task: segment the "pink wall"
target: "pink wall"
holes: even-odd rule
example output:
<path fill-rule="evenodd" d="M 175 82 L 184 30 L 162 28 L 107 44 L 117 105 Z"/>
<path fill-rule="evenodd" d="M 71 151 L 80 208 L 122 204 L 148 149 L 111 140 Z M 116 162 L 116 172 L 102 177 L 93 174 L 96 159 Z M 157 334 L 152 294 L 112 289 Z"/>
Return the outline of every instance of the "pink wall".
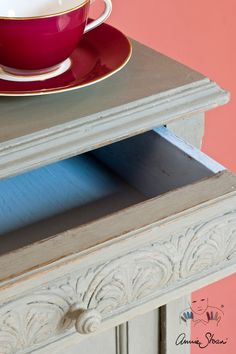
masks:
<path fill-rule="evenodd" d="M 216 81 L 231 92 L 232 99 L 230 104 L 207 113 L 206 118 L 206 132 L 203 145 L 203 150 L 236 173 L 236 100 L 234 96 L 236 92 L 236 52 L 235 48 L 236 34 L 236 0 L 149 0 L 113 0 L 114 10 L 109 22 L 123 31 L 128 35 L 153 48 L 201 72 Z M 235 354 L 236 350 L 235 320 L 236 314 L 236 308 L 231 295 L 236 293 L 236 274 L 197 292 L 192 298 L 206 296 L 212 306 L 219 306 L 224 305 L 223 309 L 225 313 L 224 319 L 215 330 L 219 337 L 228 337 L 227 345 L 210 346 L 203 350 L 192 345 L 192 354 L 202 353 L 219 354 Z M 192 328 L 192 339 L 202 335 L 203 331 L 200 326 Z"/>

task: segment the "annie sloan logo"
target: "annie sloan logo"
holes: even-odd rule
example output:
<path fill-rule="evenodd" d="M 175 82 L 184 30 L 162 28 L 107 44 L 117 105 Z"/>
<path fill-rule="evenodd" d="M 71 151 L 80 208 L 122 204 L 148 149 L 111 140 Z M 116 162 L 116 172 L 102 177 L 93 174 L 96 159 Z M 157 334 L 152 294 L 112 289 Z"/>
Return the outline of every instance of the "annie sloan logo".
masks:
<path fill-rule="evenodd" d="M 228 338 L 223 339 L 217 338 L 216 338 L 214 333 L 208 332 L 207 331 L 201 340 L 197 338 L 195 339 L 187 339 L 185 333 L 181 333 L 177 338 L 175 342 L 175 343 L 177 346 L 179 345 L 194 344 L 198 346 L 199 348 L 203 349 L 207 347 L 212 344 L 215 345 L 222 345 L 227 344 Z"/>
<path fill-rule="evenodd" d="M 185 332 L 180 333 L 177 337 L 175 341 L 176 346 L 190 345 L 196 345 L 200 348 L 203 349 L 211 345 L 224 345 L 228 343 L 228 338 L 222 338 L 214 333 L 214 328 L 216 328 L 223 323 L 224 313 L 221 309 L 225 306 L 221 305 L 221 308 L 212 306 L 210 305 L 207 297 L 196 297 L 192 299 L 192 300 L 189 308 L 186 309 L 180 313 L 180 322 L 183 324 L 190 325 L 190 324 L 194 327 L 199 327 L 198 332 L 202 329 L 202 335 L 196 338 L 188 338 Z"/>

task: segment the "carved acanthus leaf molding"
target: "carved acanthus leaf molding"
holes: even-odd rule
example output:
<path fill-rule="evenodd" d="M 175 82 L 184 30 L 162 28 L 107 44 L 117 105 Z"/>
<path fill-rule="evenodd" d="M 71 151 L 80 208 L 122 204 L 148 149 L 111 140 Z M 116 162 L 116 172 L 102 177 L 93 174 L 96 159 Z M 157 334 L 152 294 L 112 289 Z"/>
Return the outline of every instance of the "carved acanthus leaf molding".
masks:
<path fill-rule="evenodd" d="M 26 295 L 11 303 L 3 305 L 0 309 L 0 354 L 13 354 L 24 349 L 33 347 L 51 340 L 57 336 L 63 335 L 73 327 L 74 321 L 68 314 L 72 305 L 81 301 L 88 309 L 97 309 L 104 319 L 109 317 L 129 306 L 134 306 L 151 297 L 156 297 L 176 283 L 180 283 L 189 278 L 193 278 L 203 271 L 214 271 L 214 267 L 221 263 L 222 267 L 228 262 L 236 259 L 236 211 L 186 229 L 178 235 L 170 235 L 163 241 L 158 241 L 143 248 L 133 251 L 113 260 L 92 267 L 56 280 L 37 289 L 32 294 Z"/>

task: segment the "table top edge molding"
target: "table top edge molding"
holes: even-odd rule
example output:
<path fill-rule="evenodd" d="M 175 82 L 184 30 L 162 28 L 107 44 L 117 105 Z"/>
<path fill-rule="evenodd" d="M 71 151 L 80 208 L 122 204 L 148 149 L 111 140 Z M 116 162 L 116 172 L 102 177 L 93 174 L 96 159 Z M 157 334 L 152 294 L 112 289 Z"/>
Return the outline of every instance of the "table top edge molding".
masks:
<path fill-rule="evenodd" d="M 203 112 L 215 107 L 222 105 L 228 102 L 229 98 L 229 93 L 220 88 L 216 83 L 206 78 L 174 89 L 173 89 L 116 107 L 71 121 L 67 123 L 56 125 L 48 129 L 40 130 L 34 133 L 22 136 L 4 142 L 0 144 L 0 179 L 8 177 L 34 169 L 54 162 L 63 159 L 83 153 L 111 143 L 140 133 L 168 123 L 184 116 L 190 116 L 198 112 Z"/>

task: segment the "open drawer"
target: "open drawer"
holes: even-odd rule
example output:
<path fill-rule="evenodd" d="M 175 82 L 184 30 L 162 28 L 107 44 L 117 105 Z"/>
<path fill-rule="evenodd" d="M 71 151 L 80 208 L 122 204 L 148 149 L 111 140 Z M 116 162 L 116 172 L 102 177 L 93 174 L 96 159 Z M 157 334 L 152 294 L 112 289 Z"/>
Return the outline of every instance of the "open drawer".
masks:
<path fill-rule="evenodd" d="M 35 267 L 39 267 L 79 252 L 110 242 L 115 242 L 129 234 L 149 228 L 165 220 L 178 220 L 182 213 L 191 212 L 192 220 L 202 222 L 197 217 L 200 206 L 206 207 L 204 220 L 211 218 L 211 208 L 218 215 L 228 214 L 234 217 L 233 211 L 236 207 L 235 199 L 236 177 L 219 164 L 197 149 L 177 137 L 164 126 L 154 130 L 98 149 L 91 152 L 38 169 L 0 182 L 0 277 L 2 281 L 25 272 Z M 54 247 L 57 241 L 60 247 Z M 10 262 L 12 256 L 15 262 Z M 222 218 L 218 221 L 222 225 Z M 24 256 L 24 263 L 20 262 Z"/>
<path fill-rule="evenodd" d="M 50 342 L 52 346 L 55 339 L 74 334 L 74 323 L 79 333 L 91 333 L 101 325 L 102 329 L 119 324 L 137 314 L 136 307 L 140 307 L 139 313 L 155 308 L 177 296 L 194 289 L 194 284 L 200 285 L 207 281 L 219 278 L 235 270 L 236 256 L 236 177 L 203 153 L 175 136 L 165 126 L 154 130 L 42 168 L 31 172 L 0 181 L 0 298 L 3 305 L 0 309 L 0 345 L 14 345 L 9 332 L 13 322 L 20 338 L 23 325 L 41 325 L 37 336 L 31 336 L 25 341 L 16 341 L 12 353 L 18 350 L 27 350 Z M 78 306 L 82 306 L 83 316 L 78 315 Z M 14 323 L 16 318 L 22 319 Z"/>

